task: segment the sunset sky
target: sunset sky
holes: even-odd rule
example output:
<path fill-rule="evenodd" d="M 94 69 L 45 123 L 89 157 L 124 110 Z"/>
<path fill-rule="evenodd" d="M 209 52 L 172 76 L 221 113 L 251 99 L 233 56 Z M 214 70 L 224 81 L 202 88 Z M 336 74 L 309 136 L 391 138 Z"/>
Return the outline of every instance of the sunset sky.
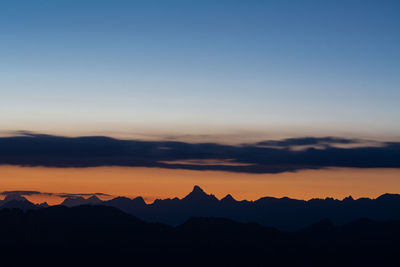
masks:
<path fill-rule="evenodd" d="M 262 196 L 287 196 L 305 199 L 330 196 L 342 198 L 350 194 L 357 197 L 375 197 L 385 192 L 400 193 L 400 2 L 387 0 L 281 1 L 236 0 L 172 1 L 40 0 L 0 1 L 0 192 L 11 190 L 32 190 L 55 193 L 100 193 L 131 196 L 143 195 L 148 201 L 165 197 L 184 196 L 196 183 L 220 198 L 229 193 L 240 199 L 256 199 Z M 114 139 L 77 138 L 83 136 L 106 136 Z M 46 194 L 46 199 L 54 203 L 60 200 Z"/>

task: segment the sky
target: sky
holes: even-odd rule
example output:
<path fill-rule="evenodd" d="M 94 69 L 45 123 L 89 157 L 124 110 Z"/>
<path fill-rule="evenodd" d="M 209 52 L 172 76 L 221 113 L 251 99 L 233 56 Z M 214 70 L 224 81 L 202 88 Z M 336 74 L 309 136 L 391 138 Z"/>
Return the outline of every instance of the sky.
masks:
<path fill-rule="evenodd" d="M 45 193 L 72 194 L 89 194 L 82 197 L 87 198 L 92 194 L 100 192 L 107 194 L 106 196 L 97 196 L 102 199 L 108 199 L 123 196 L 131 198 L 142 196 L 147 203 L 152 203 L 155 199 L 176 198 L 182 198 L 192 191 L 194 185 L 198 185 L 209 194 L 213 194 L 220 199 L 230 194 L 237 200 L 256 200 L 264 196 L 281 197 L 288 197 L 308 200 L 314 198 L 321 198 L 332 197 L 336 199 L 342 199 L 351 195 L 355 199 L 363 197 L 376 198 L 385 193 L 400 193 L 399 173 L 398 169 L 373 169 L 333 168 L 318 170 L 305 170 L 297 172 L 287 172 L 276 174 L 255 174 L 233 173 L 217 171 L 170 170 L 155 168 L 100 167 L 92 168 L 70 168 L 66 169 L 56 168 L 1 166 L 0 170 L 2 174 L 0 181 L 0 190 L 4 191 L 27 190 L 34 190 L 42 193 L 31 195 L 27 194 L 26 198 L 36 203 L 60 204 L 65 197 L 51 196 Z M 4 195 L 0 195 L 0 199 L 4 198 Z"/>
<path fill-rule="evenodd" d="M 147 138 L 181 138 L 186 135 L 196 138 L 246 140 L 312 135 L 341 135 L 385 139 L 399 139 L 400 127 L 398 123 L 400 95 L 399 85 L 400 57 L 400 3 L 396 1 L 165 1 L 62 1 L 5 1 L 0 2 L 0 128 L 2 132 L 24 130 L 65 135 L 102 135 Z"/>
<path fill-rule="evenodd" d="M 158 197 L 182 196 L 196 184 L 219 196 L 230 193 L 241 199 L 255 199 L 264 195 L 304 198 L 331 196 L 340 198 L 347 195 L 375 197 L 386 192 L 399 192 L 400 162 L 400 15 L 400 1 L 340 0 L 282 0 L 278 1 L 238 0 L 168 0 L 125 1 L 119 0 L 2 0 L 0 4 L 0 191 L 15 190 L 34 190 L 59 194 L 100 192 L 111 195 L 141 195 L 150 201 Z"/>

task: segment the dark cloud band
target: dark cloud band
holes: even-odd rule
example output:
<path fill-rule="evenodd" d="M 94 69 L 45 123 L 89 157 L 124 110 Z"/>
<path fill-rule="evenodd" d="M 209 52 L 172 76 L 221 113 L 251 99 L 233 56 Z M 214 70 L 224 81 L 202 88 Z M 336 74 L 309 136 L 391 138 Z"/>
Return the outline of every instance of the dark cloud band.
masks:
<path fill-rule="evenodd" d="M 387 142 L 373 145 L 369 145 L 361 140 L 328 137 L 320 138 L 312 137 L 287 139 L 276 141 L 267 141 L 251 144 L 245 144 L 236 146 L 213 143 L 204 143 L 196 144 L 182 142 L 123 140 L 97 136 L 87 137 L 65 137 L 27 133 L 17 136 L 0 138 L 0 164 L 6 164 L 30 166 L 63 167 L 127 166 L 150 167 L 157 167 L 173 169 L 214 170 L 255 173 L 275 173 L 305 169 L 316 169 L 328 167 L 390 168 L 400 168 L 400 142 Z M 303 149 L 292 149 L 296 147 L 303 147 Z M 337 145 L 345 145 L 349 147 L 341 147 Z"/>

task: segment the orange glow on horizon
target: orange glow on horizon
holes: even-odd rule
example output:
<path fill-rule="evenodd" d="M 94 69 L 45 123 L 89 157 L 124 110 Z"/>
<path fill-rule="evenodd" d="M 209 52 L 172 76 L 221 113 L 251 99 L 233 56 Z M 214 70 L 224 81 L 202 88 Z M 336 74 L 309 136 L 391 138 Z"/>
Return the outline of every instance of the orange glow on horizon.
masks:
<path fill-rule="evenodd" d="M 282 197 L 287 196 L 293 198 L 303 199 L 332 197 L 340 199 L 350 195 L 356 198 L 363 197 L 376 197 L 384 193 L 400 193 L 400 169 L 369 169 L 347 168 L 333 168 L 317 170 L 306 170 L 295 172 L 287 172 L 276 174 L 252 174 L 215 171 L 175 170 L 155 168 L 115 167 L 68 168 L 25 167 L 2 165 L 0 169 L 0 191 L 27 190 L 54 193 L 105 193 L 114 196 L 125 196 L 130 197 L 143 196 L 148 203 L 157 198 L 183 197 L 191 191 L 194 185 L 199 185 L 208 193 L 213 194 L 220 198 L 224 197 L 228 193 L 238 200 L 246 199 L 255 200 L 264 196 Z M 46 201 L 50 204 L 59 204 L 63 199 L 57 196 L 33 195 L 26 198 L 36 203 Z"/>

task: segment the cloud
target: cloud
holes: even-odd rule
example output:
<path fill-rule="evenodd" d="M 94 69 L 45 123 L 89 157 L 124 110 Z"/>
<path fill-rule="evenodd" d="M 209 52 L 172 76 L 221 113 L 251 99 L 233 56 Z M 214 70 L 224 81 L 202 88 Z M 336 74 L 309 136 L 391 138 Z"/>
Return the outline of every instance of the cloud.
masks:
<path fill-rule="evenodd" d="M 63 167 L 127 166 L 156 167 L 174 169 L 209 170 L 218 170 L 236 172 L 261 173 L 274 173 L 307 169 L 318 169 L 328 167 L 391 168 L 400 168 L 400 142 L 380 142 L 332 137 L 315 137 L 293 138 L 281 140 L 268 140 L 252 144 L 232 145 L 226 145 L 214 143 L 192 143 L 169 141 L 155 141 L 123 140 L 100 136 L 78 137 L 67 137 L 38 134 L 26 132 L 19 132 L 18 136 L 0 137 L 0 164 L 8 164 L 28 166 Z M 292 149 L 297 147 L 302 147 L 302 149 Z"/>
<path fill-rule="evenodd" d="M 52 195 L 55 195 L 59 197 L 65 198 L 76 197 L 83 197 L 100 196 L 113 196 L 108 194 L 102 193 L 55 193 Z M 47 194 L 49 193 L 45 193 L 43 194 Z"/>
<path fill-rule="evenodd" d="M 39 191 L 2 191 L 4 192 L 0 192 L 0 195 L 22 195 L 26 196 L 37 195 L 54 195 L 51 193 L 43 193 Z"/>
<path fill-rule="evenodd" d="M 82 197 L 99 196 L 111 196 L 111 195 L 103 193 L 54 193 L 35 191 L 29 191 L 20 190 L 16 191 L 6 191 L 0 192 L 0 195 L 6 195 L 4 196 L 11 195 L 29 196 L 36 195 L 55 196 L 64 198 L 75 197 Z"/>
<path fill-rule="evenodd" d="M 311 145 L 328 144 L 326 145 L 334 144 L 338 144 L 338 143 L 342 144 L 357 143 L 361 141 L 356 139 L 351 139 L 332 137 L 324 137 L 320 138 L 316 137 L 303 137 L 301 138 L 290 138 L 282 140 L 269 140 L 256 143 L 259 145 L 281 146 L 285 146 L 284 147 L 295 145 Z"/>

